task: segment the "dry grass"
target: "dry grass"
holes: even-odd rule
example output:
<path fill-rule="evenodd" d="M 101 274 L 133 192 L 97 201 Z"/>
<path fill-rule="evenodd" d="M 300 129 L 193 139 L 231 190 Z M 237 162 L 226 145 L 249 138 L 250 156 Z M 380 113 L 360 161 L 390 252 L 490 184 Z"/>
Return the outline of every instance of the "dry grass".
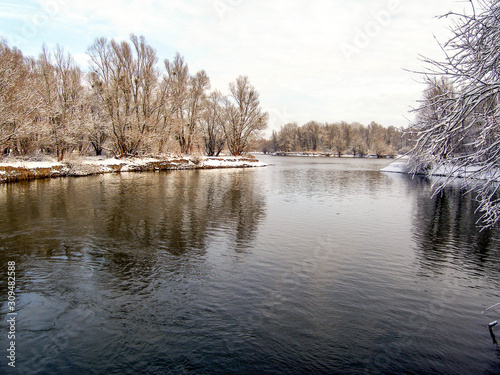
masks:
<path fill-rule="evenodd" d="M 51 168 L 32 168 L 5 166 L 0 166 L 0 182 L 12 182 L 45 178 L 59 177 L 64 176 L 67 174 L 63 166 L 55 166 Z"/>

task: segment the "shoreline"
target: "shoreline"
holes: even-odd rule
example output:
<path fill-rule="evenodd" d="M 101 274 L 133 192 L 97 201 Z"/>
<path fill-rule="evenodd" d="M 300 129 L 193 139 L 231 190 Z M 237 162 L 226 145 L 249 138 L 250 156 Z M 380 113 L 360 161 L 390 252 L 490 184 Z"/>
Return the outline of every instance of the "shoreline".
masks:
<path fill-rule="evenodd" d="M 480 181 L 487 181 L 500 182 L 500 168 L 492 171 L 484 171 L 482 167 L 478 165 L 473 165 L 465 167 L 460 167 L 450 164 L 443 164 L 429 171 L 429 173 L 415 173 L 415 175 L 438 177 L 449 177 L 457 179 L 470 179 Z M 413 174 L 409 169 L 408 163 L 409 159 L 405 157 L 396 160 L 390 163 L 385 167 L 380 170 L 381 172 L 394 173 L 398 173 L 412 176 Z"/>
<path fill-rule="evenodd" d="M 25 160 L 14 158 L 7 158 L 0 161 L 0 183 L 8 183 L 38 179 L 62 177 L 81 177 L 106 173 L 137 172 L 177 170 L 213 169 L 236 168 L 247 168 L 268 166 L 266 163 L 261 162 L 251 155 L 243 156 L 220 156 L 216 157 L 198 156 L 190 156 L 142 157 L 124 158 L 120 159 L 100 157 L 82 157 L 59 162 L 47 159 L 43 160 Z"/>
<path fill-rule="evenodd" d="M 378 157 L 374 154 L 367 154 L 363 156 L 355 156 L 351 154 L 343 154 L 339 157 L 337 153 L 329 152 L 272 152 L 265 155 L 273 156 L 296 157 L 314 157 L 337 158 L 345 158 L 368 159 L 397 159 L 397 156 L 391 155 L 385 155 Z"/>

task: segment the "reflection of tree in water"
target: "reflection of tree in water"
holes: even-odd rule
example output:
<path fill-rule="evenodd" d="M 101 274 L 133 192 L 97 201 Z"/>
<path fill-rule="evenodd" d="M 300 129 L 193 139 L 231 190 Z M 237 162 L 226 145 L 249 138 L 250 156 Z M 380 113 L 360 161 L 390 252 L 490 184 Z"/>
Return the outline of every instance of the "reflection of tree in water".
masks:
<path fill-rule="evenodd" d="M 377 171 L 353 170 L 340 170 L 325 168 L 312 168 L 308 169 L 302 168 L 298 168 L 294 167 L 288 169 L 284 169 L 274 176 L 276 183 L 275 185 L 279 187 L 281 193 L 289 195 L 292 194 L 303 195 L 305 189 L 310 196 L 327 195 L 333 195 L 338 197 L 342 197 L 360 192 L 360 194 L 364 194 L 368 190 L 373 197 L 379 194 L 383 194 L 387 191 L 387 187 L 393 184 L 394 180 L 388 176 Z"/>
<path fill-rule="evenodd" d="M 137 174 L 109 175 L 72 179 L 42 180 L 26 184 L 3 185 L 0 203 L 0 261 L 15 260 L 18 267 L 19 286 L 24 290 L 49 290 L 57 284 L 64 285 L 71 280 L 94 280 L 82 284 L 74 283 L 76 289 L 95 282 L 135 294 L 150 293 L 164 277 L 185 278 L 185 273 L 202 271 L 196 264 L 204 262 L 206 251 L 212 246 L 222 246 L 230 251 L 241 251 L 251 246 L 259 224 L 264 218 L 266 201 L 252 170 L 212 170 L 208 171 L 183 171 Z M 49 286 L 49 279 L 55 285 Z M 24 283 L 32 285 L 23 288 Z M 6 297 L 5 289 L 0 289 Z"/>
<path fill-rule="evenodd" d="M 422 267 L 434 270 L 438 270 L 446 266 L 448 262 L 461 262 L 464 268 L 469 268 L 482 273 L 489 269 L 494 269 L 500 252 L 500 237 L 498 229 L 483 230 L 476 224 L 480 217 L 477 212 L 478 205 L 473 193 L 468 193 L 464 195 L 463 191 L 455 187 L 451 187 L 444 190 L 441 194 L 429 199 L 428 191 L 423 192 L 417 197 L 414 221 L 414 237 L 421 252 L 420 259 Z"/>
<path fill-rule="evenodd" d="M 235 173 L 231 171 L 193 171 L 177 172 L 154 175 L 145 181 L 131 180 L 114 185 L 111 180 L 103 193 L 97 193 L 102 196 L 103 205 L 87 211 L 88 216 L 81 218 L 83 225 L 89 228 L 89 234 L 98 239 L 104 247 L 114 247 L 126 252 L 154 252 L 158 249 L 167 251 L 174 255 L 184 254 L 187 250 L 204 251 L 214 230 L 226 228 L 235 230 L 233 242 L 238 242 L 242 239 L 247 242 L 253 238 L 248 234 L 255 231 L 258 223 L 263 217 L 265 201 L 263 195 L 258 193 L 258 186 L 254 185 L 252 173 Z M 238 226 L 240 222 L 247 223 L 245 227 Z"/>
<path fill-rule="evenodd" d="M 249 247 L 252 241 L 254 240 L 259 222 L 265 217 L 265 197 L 259 193 L 259 188 L 254 180 L 249 181 L 248 174 L 240 174 L 234 175 L 231 181 L 231 188 L 224 191 L 222 198 L 221 213 L 221 218 L 232 233 L 235 244 L 236 251 L 240 251 Z"/>
<path fill-rule="evenodd" d="M 144 260 L 155 261 L 158 251 L 165 251 L 173 255 L 180 255 L 190 251 L 190 256 L 202 255 L 215 235 L 223 238 L 223 242 L 236 249 L 241 249 L 250 246 L 258 226 L 265 214 L 265 198 L 254 178 L 255 174 L 250 170 L 214 170 L 210 171 L 180 171 L 160 173 L 102 176 L 79 179 L 59 179 L 4 186 L 0 205 L 2 246 L 5 254 L 25 254 L 44 257 L 63 256 L 70 258 L 72 253 L 86 252 L 92 254 L 109 251 L 133 255 Z"/>

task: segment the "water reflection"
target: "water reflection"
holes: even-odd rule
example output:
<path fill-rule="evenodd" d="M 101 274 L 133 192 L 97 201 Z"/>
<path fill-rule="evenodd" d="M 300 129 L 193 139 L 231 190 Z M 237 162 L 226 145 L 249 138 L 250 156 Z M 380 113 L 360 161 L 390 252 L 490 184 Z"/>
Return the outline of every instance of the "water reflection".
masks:
<path fill-rule="evenodd" d="M 220 228 L 231 229 L 232 240 L 244 249 L 252 239 L 258 224 L 265 215 L 265 198 L 253 178 L 255 174 L 238 171 L 184 171 L 172 173 L 143 174 L 139 176 L 108 175 L 82 179 L 67 179 L 36 181 L 23 185 L 1 185 L 0 216 L 0 233 L 2 241 L 9 249 L 22 252 L 27 251 L 42 256 L 52 256 L 56 254 L 66 253 L 66 244 L 91 239 L 113 243 L 124 251 L 136 251 L 140 248 L 163 249 L 178 256 L 189 250 L 204 250 L 211 236 Z"/>
<path fill-rule="evenodd" d="M 377 171 L 386 161 L 366 160 L 270 158 L 277 166 L 255 170 L 225 170 L 109 175 L 75 179 L 61 179 L 0 186 L 0 262 L 14 259 L 18 265 L 20 367 L 43 373 L 169 373 L 470 373 L 480 365 L 483 372 L 499 369 L 481 310 L 497 302 L 499 232 L 480 232 L 475 226 L 475 202 L 452 189 L 430 200 L 431 188 L 426 181 Z M 5 303 L 6 283 L 0 283 L 0 299 Z M 5 347 L 6 335 L 0 335 L 0 347 Z"/>
<path fill-rule="evenodd" d="M 332 163 L 306 165 L 290 163 L 289 167 L 281 169 L 278 173 L 273 173 L 273 183 L 279 190 L 279 194 L 286 195 L 288 200 L 292 200 L 296 197 L 314 197 L 318 198 L 335 196 L 340 199 L 345 198 L 359 197 L 360 196 L 373 198 L 386 193 L 395 184 L 395 179 L 381 173 L 377 170 L 371 170 L 355 169 L 347 167 L 341 164 L 336 164 L 334 159 Z M 382 162 L 376 165 L 380 167 L 383 166 Z"/>
<path fill-rule="evenodd" d="M 227 247 L 239 253 L 250 247 L 259 225 L 266 215 L 266 201 L 252 170 L 212 170 L 208 171 L 183 171 L 137 174 L 105 175 L 79 179 L 71 178 L 33 181 L 28 183 L 0 185 L 0 264 L 5 264 L 9 260 L 17 260 L 20 280 L 33 280 L 37 267 L 35 259 L 52 259 L 49 274 L 54 278 L 59 264 L 63 270 L 68 261 L 76 260 L 88 268 L 81 270 L 84 274 L 90 270 L 104 270 L 123 282 L 124 290 L 130 287 L 126 279 L 150 280 L 157 267 L 169 267 L 176 263 L 162 262 L 161 257 L 169 256 L 202 259 L 209 246 L 217 246 L 218 241 L 223 241 Z M 5 297 L 5 284 L 0 285 L 1 299 Z M 25 277 L 24 272 L 30 269 L 33 277 Z"/>
<path fill-rule="evenodd" d="M 500 254 L 500 238 L 498 228 L 481 230 L 480 226 L 476 225 L 481 216 L 477 211 L 478 205 L 473 193 L 466 193 L 457 187 L 449 187 L 431 199 L 429 197 L 431 193 L 429 185 L 422 192 L 416 196 L 416 208 L 414 216 L 414 235 L 415 241 L 420 251 L 419 255 L 422 268 L 439 272 L 453 264 L 453 268 L 457 265 L 476 274 L 488 274 L 497 269 L 497 261 Z"/>

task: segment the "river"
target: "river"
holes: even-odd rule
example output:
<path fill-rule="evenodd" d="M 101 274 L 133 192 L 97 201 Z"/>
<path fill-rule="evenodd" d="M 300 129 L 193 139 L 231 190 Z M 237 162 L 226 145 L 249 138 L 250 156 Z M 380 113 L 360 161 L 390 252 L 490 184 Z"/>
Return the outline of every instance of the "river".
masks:
<path fill-rule="evenodd" d="M 110 174 L 78 178 L 60 178 L 0 185 L 0 298 L 2 309 L 0 343 L 3 354 L 9 347 L 7 264 L 15 261 L 16 285 L 15 364 L 19 374 L 345 374 L 404 373 L 476 374 L 500 372 L 500 350 L 490 336 L 487 323 L 500 318 L 500 310 L 482 310 L 500 301 L 500 235 L 498 230 L 481 231 L 475 226 L 477 206 L 470 194 L 463 197 L 457 187 L 431 199 L 431 185 L 423 179 L 378 171 L 388 160 L 258 156 L 270 165 L 263 168 Z M 0 372 L 16 373 L 2 354 Z"/>

